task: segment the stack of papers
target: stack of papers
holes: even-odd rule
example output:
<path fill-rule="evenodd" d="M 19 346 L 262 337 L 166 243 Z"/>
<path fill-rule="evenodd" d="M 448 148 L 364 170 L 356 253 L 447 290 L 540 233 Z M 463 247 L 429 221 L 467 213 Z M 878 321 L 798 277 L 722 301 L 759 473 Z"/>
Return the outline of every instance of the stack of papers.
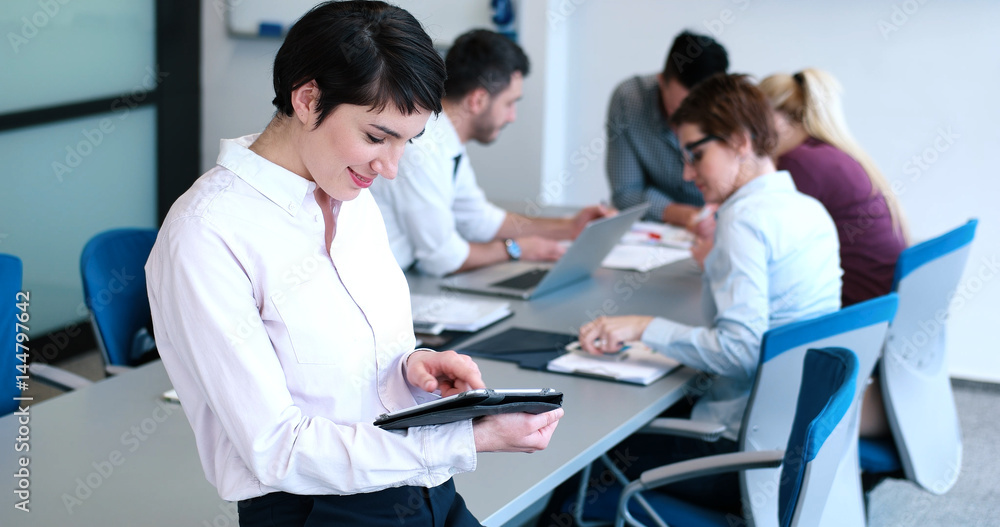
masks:
<path fill-rule="evenodd" d="M 641 245 L 630 245 L 620 244 L 615 246 L 602 262 L 602 267 L 616 269 L 645 272 L 664 265 L 689 258 L 691 255 L 689 250 L 661 246 Z"/>
<path fill-rule="evenodd" d="M 602 262 L 602 266 L 607 268 L 645 272 L 664 265 L 690 257 L 690 248 L 693 243 L 693 235 L 685 229 L 666 224 L 651 222 L 636 222 L 615 247 Z"/>
<path fill-rule="evenodd" d="M 512 314 L 509 302 L 494 300 L 461 298 L 454 295 L 433 295 L 411 294 L 411 308 L 415 332 L 438 335 L 445 330 L 450 331 L 473 332 L 481 329 Z"/>
<path fill-rule="evenodd" d="M 628 349 L 619 355 L 593 355 L 580 351 L 574 351 L 561 356 L 549 362 L 547 367 L 550 371 L 603 378 L 623 382 L 644 385 L 651 384 L 679 366 L 679 362 L 656 352 L 639 342 L 628 343 Z"/>
<path fill-rule="evenodd" d="M 685 249 L 690 249 L 694 241 L 694 235 L 683 228 L 662 223 L 642 221 L 634 223 L 629 232 L 623 236 L 621 243 L 631 245 L 657 245 Z"/>

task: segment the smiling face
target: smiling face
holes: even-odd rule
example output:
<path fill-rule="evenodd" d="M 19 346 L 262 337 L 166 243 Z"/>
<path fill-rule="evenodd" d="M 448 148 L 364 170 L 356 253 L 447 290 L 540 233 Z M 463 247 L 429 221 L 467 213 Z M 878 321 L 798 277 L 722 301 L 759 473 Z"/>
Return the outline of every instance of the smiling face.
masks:
<path fill-rule="evenodd" d="M 679 141 L 683 148 L 690 151 L 685 153 L 684 180 L 693 181 L 702 193 L 706 202 L 720 204 L 730 197 L 743 183 L 740 177 L 741 163 L 741 152 L 720 138 L 706 139 L 712 136 L 703 132 L 697 124 L 683 123 L 677 129 Z"/>
<path fill-rule="evenodd" d="M 430 115 L 429 111 L 421 109 L 411 115 L 404 115 L 391 103 L 380 112 L 364 106 L 341 104 L 334 109 L 317 128 L 311 129 L 316 117 L 315 105 L 311 105 L 305 128 L 295 146 L 300 163 L 299 170 L 292 170 L 315 183 L 334 199 L 346 201 L 356 198 L 363 189 L 370 187 L 376 177 L 395 178 L 398 163 L 407 142 L 421 134 Z"/>

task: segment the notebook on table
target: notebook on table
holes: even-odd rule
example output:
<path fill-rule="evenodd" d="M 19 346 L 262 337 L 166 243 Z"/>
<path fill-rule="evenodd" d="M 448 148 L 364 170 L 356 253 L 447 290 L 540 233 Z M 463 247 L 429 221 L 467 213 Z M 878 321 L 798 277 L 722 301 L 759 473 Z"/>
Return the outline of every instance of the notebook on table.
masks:
<path fill-rule="evenodd" d="M 682 365 L 677 361 L 657 352 L 640 342 L 629 342 L 621 353 L 601 356 L 589 354 L 579 350 L 577 335 L 516 328 L 511 328 L 496 335 L 456 350 L 467 355 L 517 363 L 522 368 L 562 373 L 641 385 L 649 385 Z"/>
<path fill-rule="evenodd" d="M 619 212 L 617 215 L 592 221 L 587 225 L 561 258 L 556 263 L 546 263 L 519 261 L 506 262 L 469 272 L 456 275 L 444 281 L 442 287 L 453 290 L 528 299 L 544 294 L 589 277 L 600 265 L 602 261 L 633 223 L 639 219 L 648 207 L 648 204 L 642 204 Z"/>
<path fill-rule="evenodd" d="M 439 334 L 443 331 L 475 332 L 512 315 L 509 302 L 504 301 L 478 298 L 462 298 L 455 294 L 443 295 L 428 295 L 413 293 L 410 297 L 414 331 L 427 334 Z"/>
<path fill-rule="evenodd" d="M 633 384 L 648 385 L 666 375 L 681 365 L 678 361 L 656 352 L 640 342 L 628 342 L 624 351 L 614 355 L 593 355 L 580 351 L 566 353 L 550 361 L 547 365 L 547 371 L 591 377 Z"/>

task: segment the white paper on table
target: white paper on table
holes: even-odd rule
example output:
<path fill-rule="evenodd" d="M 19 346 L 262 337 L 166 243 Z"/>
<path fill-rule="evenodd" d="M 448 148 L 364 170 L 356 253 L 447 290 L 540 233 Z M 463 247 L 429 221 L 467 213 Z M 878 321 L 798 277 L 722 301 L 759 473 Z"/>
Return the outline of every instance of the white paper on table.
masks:
<path fill-rule="evenodd" d="M 505 301 L 486 299 L 462 298 L 456 296 L 416 294 L 411 294 L 411 312 L 415 329 L 423 333 L 438 334 L 445 330 L 472 332 L 477 331 L 511 314 L 510 303 Z"/>
<path fill-rule="evenodd" d="M 637 245 L 617 244 L 602 262 L 602 267 L 624 270 L 633 270 L 643 272 L 691 257 L 690 250 L 659 246 L 647 245 Z"/>
<path fill-rule="evenodd" d="M 623 382 L 647 385 L 662 377 L 680 365 L 678 361 L 656 352 L 639 342 L 629 343 L 629 349 L 620 356 L 600 356 L 590 355 L 583 352 L 571 352 L 550 361 L 547 366 L 548 370 L 557 372 L 602 377 Z"/>
<path fill-rule="evenodd" d="M 690 232 L 683 228 L 661 223 L 644 221 L 634 223 L 628 232 L 621 239 L 621 244 L 664 246 L 688 249 L 693 245 L 694 237 Z"/>

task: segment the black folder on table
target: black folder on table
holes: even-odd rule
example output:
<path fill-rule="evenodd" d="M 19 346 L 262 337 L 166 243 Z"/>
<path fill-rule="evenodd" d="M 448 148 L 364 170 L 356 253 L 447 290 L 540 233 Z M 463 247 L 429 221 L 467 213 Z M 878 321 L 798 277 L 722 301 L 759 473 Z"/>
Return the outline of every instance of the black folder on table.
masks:
<path fill-rule="evenodd" d="M 471 418 L 504 413 L 523 412 L 535 414 L 543 413 L 561 407 L 563 394 L 556 390 L 548 388 L 528 390 L 502 390 L 486 389 L 472 390 L 414 406 L 400 411 L 381 415 L 373 424 L 387 430 L 421 426 L 443 424 Z"/>
<path fill-rule="evenodd" d="M 565 346 L 577 340 L 577 335 L 550 332 L 518 328 L 510 328 L 496 335 L 457 350 L 460 354 L 518 363 L 520 367 L 538 370 L 545 370 L 549 361 L 567 353 Z"/>

